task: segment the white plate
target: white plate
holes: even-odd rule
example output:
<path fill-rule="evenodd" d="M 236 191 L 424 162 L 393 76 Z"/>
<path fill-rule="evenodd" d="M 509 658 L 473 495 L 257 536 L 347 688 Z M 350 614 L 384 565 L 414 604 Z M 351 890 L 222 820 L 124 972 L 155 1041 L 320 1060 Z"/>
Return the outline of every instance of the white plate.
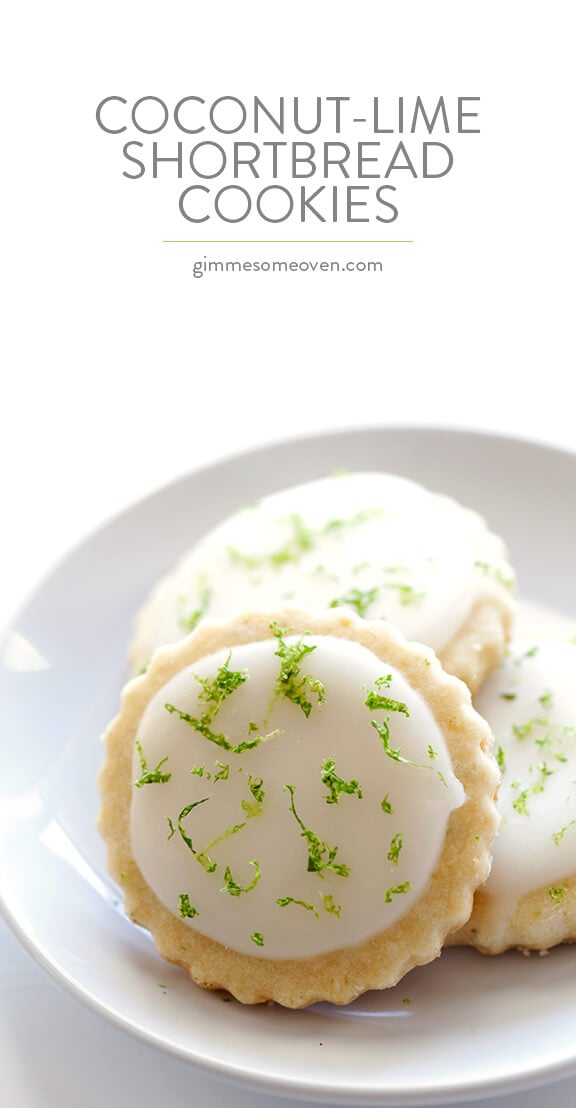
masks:
<path fill-rule="evenodd" d="M 503 1093 L 576 1072 L 576 948 L 564 947 L 541 959 L 511 953 L 489 960 L 469 950 L 451 950 L 433 965 L 412 972 L 396 989 L 367 995 L 345 1009 L 319 1005 L 297 1013 L 270 1006 L 246 1008 L 195 988 L 180 971 L 161 962 L 147 934 L 127 922 L 105 868 L 103 847 L 94 828 L 98 804 L 94 780 L 101 757 L 99 735 L 117 708 L 119 690 L 127 674 L 125 654 L 135 610 L 152 583 L 196 537 L 234 507 L 261 494 L 345 467 L 382 469 L 405 474 L 480 510 L 508 541 L 524 595 L 575 617 L 574 552 L 576 548 L 576 455 L 525 442 L 475 433 L 426 429 L 382 428 L 337 433 L 285 443 L 223 462 L 178 481 L 112 521 L 73 552 L 38 590 L 5 640 L 0 681 L 4 729 L 0 791 L 0 867 L 3 908 L 8 921 L 33 955 L 72 991 L 124 1028 L 221 1076 L 268 1092 L 338 1104 L 432 1104 Z"/>

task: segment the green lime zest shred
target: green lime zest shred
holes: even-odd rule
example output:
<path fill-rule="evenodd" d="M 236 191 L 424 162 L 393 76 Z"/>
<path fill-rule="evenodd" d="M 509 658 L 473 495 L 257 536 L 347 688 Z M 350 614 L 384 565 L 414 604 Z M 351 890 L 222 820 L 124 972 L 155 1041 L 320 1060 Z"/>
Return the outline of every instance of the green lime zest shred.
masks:
<path fill-rule="evenodd" d="M 388 904 L 392 903 L 393 896 L 398 895 L 405 894 L 413 888 L 411 881 L 407 881 L 386 890 L 384 901 Z"/>
<path fill-rule="evenodd" d="M 181 919 L 188 918 L 192 919 L 199 915 L 198 910 L 190 904 L 189 894 L 184 893 L 179 895 L 179 914 Z"/>
<path fill-rule="evenodd" d="M 135 743 L 139 758 L 141 771 L 141 776 L 133 783 L 135 788 L 141 788 L 145 785 L 149 784 L 164 783 L 168 782 L 172 776 L 170 772 L 162 772 L 161 768 L 168 760 L 168 756 L 165 756 L 158 764 L 154 770 L 149 770 L 143 752 L 142 746 L 137 738 Z"/>
<path fill-rule="evenodd" d="M 224 877 L 224 885 L 221 891 L 226 892 L 235 897 L 251 892 L 257 885 L 261 877 L 261 869 L 257 859 L 253 859 L 248 862 L 255 869 L 255 874 L 251 882 L 244 887 L 235 881 L 232 875 L 230 868 L 226 866 Z"/>
<path fill-rule="evenodd" d="M 327 758 L 321 764 L 321 779 L 323 784 L 328 788 L 329 792 L 324 798 L 327 804 L 332 804 L 339 803 L 340 797 L 344 794 L 353 795 L 357 795 L 360 800 L 362 797 L 362 790 L 357 780 L 353 779 L 346 781 L 335 772 L 335 760 L 332 758 Z"/>
<path fill-rule="evenodd" d="M 301 830 L 301 835 L 307 844 L 308 856 L 307 871 L 321 873 L 325 870 L 329 870 L 344 878 L 349 876 L 350 871 L 348 866 L 335 861 L 339 848 L 330 846 L 310 829 L 306 827 L 296 810 L 294 800 L 295 786 L 287 784 L 283 787 L 290 793 L 290 809 Z"/>
<path fill-rule="evenodd" d="M 284 639 L 289 630 L 280 628 L 274 620 L 270 625 L 273 634 L 277 641 L 277 648 L 274 653 L 280 660 L 280 671 L 275 683 L 274 694 L 274 703 L 279 697 L 283 697 L 300 707 L 307 719 L 310 715 L 313 705 L 308 696 L 308 692 L 314 695 L 318 705 L 326 701 L 326 697 L 323 683 L 308 674 L 301 677 L 301 664 L 305 657 L 313 653 L 317 649 L 316 645 L 307 644 L 301 639 L 289 646 Z"/>

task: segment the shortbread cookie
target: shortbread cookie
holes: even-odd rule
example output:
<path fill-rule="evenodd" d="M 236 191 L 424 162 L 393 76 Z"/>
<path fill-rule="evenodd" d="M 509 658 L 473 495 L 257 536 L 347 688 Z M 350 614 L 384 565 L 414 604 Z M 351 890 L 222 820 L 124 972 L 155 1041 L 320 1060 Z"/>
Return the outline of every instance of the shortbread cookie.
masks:
<path fill-rule="evenodd" d="M 161 956 L 186 968 L 194 981 L 207 988 L 225 988 L 245 1004 L 273 1000 L 290 1007 L 301 1007 L 321 999 L 344 1005 L 366 990 L 393 986 L 409 969 L 437 957 L 446 934 L 469 918 L 474 890 L 489 873 L 489 848 L 498 823 L 493 798 L 499 774 L 486 750 L 492 736 L 473 708 L 465 684 L 445 674 L 430 649 L 408 644 L 392 626 L 339 611 L 319 613 L 290 610 L 277 614 L 252 613 L 228 622 L 207 621 L 181 642 L 157 651 L 146 674 L 131 681 L 124 691 L 121 712 L 106 734 L 107 756 L 100 778 L 103 802 L 100 825 L 108 845 L 110 873 L 121 883 L 129 916 L 152 932 Z"/>
<path fill-rule="evenodd" d="M 573 642 L 516 640 L 499 668 L 489 678 L 476 699 L 476 706 L 494 730 L 498 760 L 503 774 L 499 802 L 503 822 L 493 848 L 493 868 L 487 884 L 477 893 L 470 922 L 450 941 L 470 944 L 485 952 L 495 954 L 512 947 L 545 951 L 556 944 L 576 940 L 576 646 Z"/>
<path fill-rule="evenodd" d="M 502 540 L 489 532 L 481 516 L 448 498 L 434 494 L 404 478 L 378 473 L 353 473 L 319 480 L 271 495 L 229 517 L 198 543 L 171 574 L 159 583 L 139 616 L 131 652 L 133 672 L 142 672 L 156 646 L 178 640 L 204 617 L 229 618 L 246 610 L 270 610 L 290 604 L 319 608 L 348 607 L 364 618 L 390 620 L 412 641 L 424 642 L 435 650 L 447 670 L 465 680 L 474 691 L 501 657 L 511 624 L 513 575 Z"/>

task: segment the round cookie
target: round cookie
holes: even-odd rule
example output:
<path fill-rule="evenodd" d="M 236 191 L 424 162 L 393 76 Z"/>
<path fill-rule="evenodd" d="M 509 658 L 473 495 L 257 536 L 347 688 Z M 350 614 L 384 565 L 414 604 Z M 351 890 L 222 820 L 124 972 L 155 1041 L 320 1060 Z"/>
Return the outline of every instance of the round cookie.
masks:
<path fill-rule="evenodd" d="M 273 1000 L 292 1008 L 325 1000 L 344 1005 L 366 990 L 394 985 L 407 971 L 438 956 L 446 934 L 468 919 L 474 891 L 487 876 L 497 819 L 493 797 L 499 779 L 494 761 L 486 752 L 492 736 L 472 707 L 466 686 L 445 674 L 430 649 L 410 644 L 390 625 L 344 613 L 289 610 L 276 614 L 250 613 L 229 622 L 205 621 L 185 640 L 157 651 L 146 674 L 131 681 L 124 691 L 120 713 L 106 733 L 107 755 L 99 780 L 102 796 L 100 828 L 107 843 L 110 873 L 122 884 L 128 914 L 151 931 L 161 956 L 182 966 L 205 988 L 226 988 L 244 1004 Z"/>
<path fill-rule="evenodd" d="M 382 473 L 353 473 L 321 479 L 270 495 L 230 516 L 196 544 L 175 570 L 158 584 L 138 618 L 130 655 L 134 674 L 142 671 L 157 646 L 178 640 L 204 617 L 229 618 L 246 610 L 272 610 L 291 604 L 322 608 L 345 606 L 364 618 L 390 620 L 411 641 L 422 642 L 436 650 L 446 670 L 464 679 L 473 691 L 501 658 L 511 623 L 514 578 L 502 540 L 488 530 L 482 517 L 447 497 L 435 494 L 404 478 Z"/>
<path fill-rule="evenodd" d="M 543 639 L 514 641 L 498 669 L 489 678 L 476 698 L 476 707 L 493 728 L 502 779 L 498 805 L 503 820 L 493 847 L 493 867 L 488 881 L 476 894 L 472 916 L 464 928 L 449 940 L 450 944 L 467 944 L 493 955 L 512 947 L 544 951 L 560 943 L 576 941 L 576 643 Z"/>

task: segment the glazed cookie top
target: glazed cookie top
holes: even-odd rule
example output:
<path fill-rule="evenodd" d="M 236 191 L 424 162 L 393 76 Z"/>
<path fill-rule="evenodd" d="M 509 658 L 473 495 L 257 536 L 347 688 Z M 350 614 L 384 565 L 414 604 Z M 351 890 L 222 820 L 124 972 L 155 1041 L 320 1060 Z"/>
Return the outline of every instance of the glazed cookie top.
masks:
<path fill-rule="evenodd" d="M 243 610 L 270 610 L 292 603 L 319 608 L 345 606 L 364 618 L 391 620 L 410 640 L 424 642 L 439 652 L 449 643 L 479 601 L 492 598 L 509 610 L 513 576 L 502 540 L 488 530 L 482 517 L 445 496 L 437 495 L 402 477 L 379 473 L 352 473 L 318 480 L 271 495 L 229 517 L 198 543 L 173 574 L 162 582 L 141 615 L 133 652 L 134 670 L 144 667 L 157 645 L 175 641 L 194 628 L 203 616 L 228 618 Z"/>
<path fill-rule="evenodd" d="M 511 645 L 504 660 L 487 681 L 476 699 L 476 707 L 492 727 L 495 737 L 497 758 L 503 775 L 498 804 L 502 817 L 501 827 L 493 846 L 493 869 L 484 891 L 501 902 L 503 925 L 510 914 L 511 906 L 533 890 L 548 887 L 551 900 L 562 901 L 562 879 L 576 874 L 576 643 L 541 639 L 540 641 L 518 640 Z"/>
<path fill-rule="evenodd" d="M 193 929 L 240 953 L 276 959 L 305 958 L 358 944 L 397 922 L 416 903 L 428 886 L 442 850 L 450 813 L 465 801 L 464 789 L 454 774 L 442 732 L 424 698 L 409 685 L 407 678 L 359 642 L 317 633 L 294 635 L 273 623 L 270 638 L 222 649 L 177 672 L 151 699 L 140 720 L 134 744 L 130 831 L 132 852 L 144 879 L 167 909 Z"/>

